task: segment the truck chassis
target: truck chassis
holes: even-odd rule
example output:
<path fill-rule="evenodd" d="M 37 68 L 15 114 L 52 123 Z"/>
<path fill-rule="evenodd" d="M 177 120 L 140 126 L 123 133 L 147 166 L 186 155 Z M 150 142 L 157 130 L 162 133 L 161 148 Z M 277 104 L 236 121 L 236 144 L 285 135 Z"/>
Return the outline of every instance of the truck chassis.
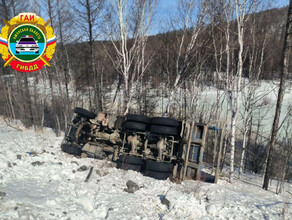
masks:
<path fill-rule="evenodd" d="M 107 158 L 117 163 L 117 168 L 141 172 L 148 176 L 158 179 L 166 179 L 170 177 L 182 180 L 186 178 L 200 179 L 200 172 L 208 126 L 203 124 L 197 124 L 193 122 L 179 121 L 173 118 L 157 117 L 150 118 L 146 116 L 133 114 L 128 114 L 125 116 L 117 116 L 105 113 L 100 113 L 96 114 L 85 109 L 76 107 L 74 111 L 74 116 L 65 134 L 61 147 L 62 151 L 78 156 L 84 156 L 102 159 Z"/>

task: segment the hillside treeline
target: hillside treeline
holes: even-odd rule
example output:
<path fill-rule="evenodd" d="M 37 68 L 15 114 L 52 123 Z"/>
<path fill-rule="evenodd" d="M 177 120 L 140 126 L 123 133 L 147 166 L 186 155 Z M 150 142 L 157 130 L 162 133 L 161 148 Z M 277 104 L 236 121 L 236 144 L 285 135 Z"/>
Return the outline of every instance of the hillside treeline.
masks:
<path fill-rule="evenodd" d="M 77 104 L 95 111 L 112 111 L 113 100 L 107 98 L 107 94 L 116 90 L 123 90 L 125 85 L 122 75 L 113 63 L 116 52 L 110 38 L 115 36 L 106 36 L 106 22 L 101 18 L 105 15 L 100 11 L 109 10 L 108 6 L 102 1 L 54 1 L 48 0 L 32 6 L 36 2 L 10 1 L 4 1 L 0 5 L 2 19 L 8 20 L 25 9 L 38 13 L 44 17 L 50 18 L 58 40 L 55 54 L 51 66 L 37 72 L 28 74 L 16 73 L 10 68 L 3 68 L 4 61 L 1 59 L 1 94 L 11 93 L 9 98 L 2 96 L 1 113 L 13 117 L 11 109 L 13 105 L 14 116 L 23 120 L 29 125 L 43 123 L 48 126 L 56 128 L 55 117 L 57 113 L 60 128 L 64 129 L 70 117 L 72 108 Z M 140 78 L 134 95 L 139 99 L 139 104 L 130 111 L 152 114 L 151 95 L 158 95 L 148 91 L 154 88 L 160 88 L 163 83 L 165 93 L 173 89 L 177 72 L 176 65 L 185 62 L 184 57 L 187 48 L 192 40 L 194 29 L 199 28 L 191 25 L 200 25 L 194 44 L 189 52 L 188 65 L 182 64 L 182 72 L 179 84 L 183 88 L 187 88 L 192 80 L 190 75 L 199 75 L 196 84 L 211 85 L 223 90 L 226 78 L 226 45 L 226 20 L 220 11 L 220 5 L 211 5 L 211 9 L 216 12 L 210 12 L 210 8 L 204 10 L 204 17 L 200 24 L 192 23 L 184 30 L 183 23 L 174 19 L 169 21 L 169 29 L 177 28 L 176 30 L 147 36 L 143 50 L 147 62 L 147 68 Z M 255 12 L 247 16 L 244 32 L 244 47 L 243 76 L 248 78 L 252 75 L 251 71 L 259 71 L 259 79 L 278 79 L 285 20 L 287 8 L 282 8 Z M 231 72 L 236 72 L 238 59 L 236 55 L 238 50 L 235 19 L 230 20 L 230 41 L 229 45 L 231 54 L 230 67 Z M 50 97 L 44 100 L 32 99 L 33 90 L 29 78 L 37 82 L 40 78 L 51 90 Z M 86 17 L 88 7 L 92 17 L 89 23 Z M 181 54 L 177 53 L 183 36 L 184 38 Z M 135 41 L 128 36 L 128 48 Z M 219 4 L 215 1 L 208 4 Z M 134 68 L 133 63 L 128 69 Z M 119 46 L 120 42 L 113 40 Z M 101 37 L 107 40 L 100 41 Z M 63 113 L 66 106 L 67 111 Z M 40 113 L 41 108 L 44 113 Z"/>

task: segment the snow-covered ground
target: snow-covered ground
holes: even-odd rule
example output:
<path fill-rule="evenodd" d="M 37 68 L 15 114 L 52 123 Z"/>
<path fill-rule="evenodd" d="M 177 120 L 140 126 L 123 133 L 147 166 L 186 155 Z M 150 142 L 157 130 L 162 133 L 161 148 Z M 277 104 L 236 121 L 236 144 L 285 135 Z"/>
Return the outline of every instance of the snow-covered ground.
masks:
<path fill-rule="evenodd" d="M 277 195 L 271 191 L 261 190 L 261 177 L 252 175 L 244 175 L 243 181 L 237 180 L 232 184 L 220 179 L 219 185 L 190 180 L 179 184 L 174 183 L 168 180 L 164 181 L 152 179 L 134 171 L 125 171 L 116 169 L 110 161 L 85 158 L 77 158 L 62 152 L 59 147 L 63 137 L 58 137 L 50 130 L 36 131 L 22 128 L 20 124 L 12 123 L 11 125 L 23 129 L 23 131 L 10 127 L 0 118 L 0 219 L 116 219 L 226 219 L 292 219 L 292 193 L 292 184 L 286 184 L 282 195 Z M 129 179 L 139 185 L 140 189 L 131 194 L 124 190 Z M 77 171 L 82 166 L 93 167 L 93 172 L 88 182 L 84 182 L 89 170 Z"/>

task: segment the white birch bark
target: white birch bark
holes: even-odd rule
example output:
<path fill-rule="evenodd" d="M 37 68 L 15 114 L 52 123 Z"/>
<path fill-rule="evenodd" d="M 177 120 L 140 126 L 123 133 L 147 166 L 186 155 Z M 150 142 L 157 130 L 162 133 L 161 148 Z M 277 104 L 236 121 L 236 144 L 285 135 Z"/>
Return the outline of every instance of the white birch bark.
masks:
<path fill-rule="evenodd" d="M 174 99 L 174 95 L 176 90 L 183 84 L 182 78 L 183 74 L 189 72 L 190 78 L 193 74 L 190 68 L 191 61 L 193 57 L 191 53 L 192 53 L 194 49 L 197 42 L 197 39 L 202 27 L 202 23 L 206 12 L 206 5 L 202 4 L 203 5 L 195 5 L 195 3 L 199 3 L 192 0 L 182 1 L 180 2 L 182 10 L 181 14 L 185 14 L 185 17 L 183 19 L 183 32 L 179 40 L 179 45 L 176 57 L 174 70 L 167 67 L 167 75 L 175 75 L 175 79 L 173 84 L 170 88 L 170 91 L 168 96 L 168 100 L 166 105 L 166 109 L 164 115 L 166 117 L 169 115 L 170 107 Z M 190 21 L 193 15 L 192 14 L 194 7 L 200 7 L 200 11 L 201 10 L 197 16 L 197 20 L 196 26 L 192 27 L 191 37 L 188 41 L 187 37 L 188 33 L 190 32 L 189 27 Z M 196 90 L 194 88 L 190 90 Z M 192 91 L 190 95 L 193 95 Z"/>
<path fill-rule="evenodd" d="M 142 0 L 134 2 L 122 0 L 117 0 L 115 1 L 111 1 L 111 5 L 113 10 L 113 19 L 109 20 L 104 15 L 104 20 L 106 24 L 108 36 L 114 49 L 114 56 L 105 48 L 108 55 L 114 65 L 117 72 L 121 75 L 124 88 L 123 89 L 124 109 L 122 114 L 127 114 L 131 108 L 132 99 L 136 92 L 137 86 L 143 78 L 146 71 L 153 59 L 153 54 L 146 57 L 145 50 L 147 46 L 148 34 L 149 28 L 152 22 L 153 16 L 154 1 L 151 0 L 147 1 Z M 115 27 L 119 30 L 115 36 Z M 116 19 L 114 14 L 117 14 Z M 133 28 L 133 23 L 135 24 Z M 129 42 L 131 38 L 131 43 Z"/>

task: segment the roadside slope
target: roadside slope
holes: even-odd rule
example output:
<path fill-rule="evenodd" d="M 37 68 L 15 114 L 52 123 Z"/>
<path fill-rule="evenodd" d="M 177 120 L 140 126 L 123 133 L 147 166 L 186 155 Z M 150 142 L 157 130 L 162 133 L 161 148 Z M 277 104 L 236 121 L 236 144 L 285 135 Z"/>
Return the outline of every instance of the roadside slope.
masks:
<path fill-rule="evenodd" d="M 0 219 L 69 219 L 128 219 L 281 219 L 284 213 L 286 220 L 292 217 L 292 198 L 289 194 L 279 195 L 260 189 L 260 177 L 245 175 L 245 181 L 236 181 L 233 185 L 221 180 L 218 185 L 193 181 L 186 181 L 181 184 L 176 184 L 169 181 L 156 180 L 132 171 L 117 170 L 112 162 L 85 158 L 77 158 L 62 152 L 59 147 L 63 137 L 58 137 L 49 129 L 45 129 L 41 132 L 27 129 L 20 131 L 6 125 L 2 118 L 0 118 Z M 126 184 L 129 179 L 137 183 L 140 189 L 133 193 L 125 192 Z M 84 182 L 91 166 L 93 167 L 93 173 L 88 182 Z M 286 189 L 291 191 L 292 187 L 290 183 Z M 87 170 L 79 171 L 82 166 Z M 164 204 L 160 202 L 165 198 Z"/>

